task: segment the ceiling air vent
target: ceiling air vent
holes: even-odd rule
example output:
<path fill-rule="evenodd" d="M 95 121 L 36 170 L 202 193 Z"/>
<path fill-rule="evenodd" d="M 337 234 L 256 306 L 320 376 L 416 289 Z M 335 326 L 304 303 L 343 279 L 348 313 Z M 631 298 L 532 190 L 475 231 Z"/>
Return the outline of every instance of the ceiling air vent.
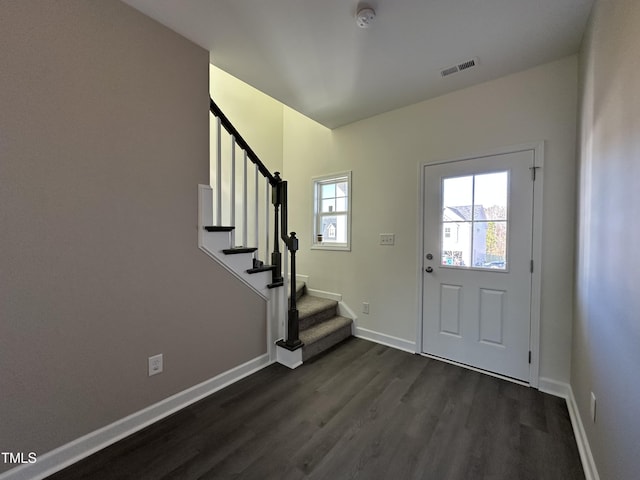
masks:
<path fill-rule="evenodd" d="M 443 69 L 441 72 L 441 76 L 444 77 L 458 72 L 459 70 L 457 66 L 453 66 Z"/>
<path fill-rule="evenodd" d="M 442 68 L 440 72 L 442 77 L 446 77 L 474 67 L 478 65 L 478 58 L 476 57 L 471 59 L 443 69 Z"/>

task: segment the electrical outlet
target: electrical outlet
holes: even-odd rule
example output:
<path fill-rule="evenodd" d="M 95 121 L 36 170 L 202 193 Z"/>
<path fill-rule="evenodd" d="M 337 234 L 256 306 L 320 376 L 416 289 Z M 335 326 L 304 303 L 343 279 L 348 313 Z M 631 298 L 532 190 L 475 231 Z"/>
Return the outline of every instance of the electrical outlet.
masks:
<path fill-rule="evenodd" d="M 363 302 L 362 307 L 362 312 L 366 314 L 369 314 L 369 303 L 367 302 Z"/>
<path fill-rule="evenodd" d="M 596 422 L 596 412 L 597 414 L 596 405 L 596 398 L 595 394 L 591 391 L 590 400 L 590 412 L 591 418 L 594 423 Z"/>
<path fill-rule="evenodd" d="M 379 234 L 379 244 L 382 245 L 394 245 L 395 243 L 395 234 L 391 233 L 383 233 Z"/>
<path fill-rule="evenodd" d="M 163 354 L 158 354 L 148 358 L 148 375 L 150 376 L 158 374 L 163 372 Z"/>

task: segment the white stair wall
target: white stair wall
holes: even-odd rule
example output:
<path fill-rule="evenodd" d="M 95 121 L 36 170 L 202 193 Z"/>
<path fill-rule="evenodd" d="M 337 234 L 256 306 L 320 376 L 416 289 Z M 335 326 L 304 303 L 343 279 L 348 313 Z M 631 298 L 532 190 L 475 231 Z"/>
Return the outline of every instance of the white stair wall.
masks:
<path fill-rule="evenodd" d="M 266 300 L 270 299 L 272 290 L 279 290 L 283 288 L 270 289 L 266 286 L 271 282 L 271 275 L 269 271 L 251 274 L 245 272 L 253 267 L 253 254 L 247 253 L 227 255 L 222 250 L 231 248 L 231 232 L 207 232 L 204 227 L 213 225 L 213 188 L 208 185 L 198 185 L 199 214 L 198 225 L 198 245 L 201 250 L 233 274 L 255 292 Z"/>

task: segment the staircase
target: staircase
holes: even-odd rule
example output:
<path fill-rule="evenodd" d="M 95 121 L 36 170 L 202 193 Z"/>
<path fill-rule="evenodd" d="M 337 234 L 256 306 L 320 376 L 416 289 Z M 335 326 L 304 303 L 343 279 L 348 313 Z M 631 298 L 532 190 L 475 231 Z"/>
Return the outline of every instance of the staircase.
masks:
<path fill-rule="evenodd" d="M 296 293 L 299 316 L 299 336 L 304 345 L 302 349 L 302 361 L 306 361 L 323 352 L 352 336 L 352 319 L 338 315 L 338 301 L 307 295 L 306 286 L 303 282 L 299 282 Z"/>
<path fill-rule="evenodd" d="M 200 248 L 231 272 L 259 295 L 269 301 L 277 301 L 279 287 L 283 287 L 283 280 L 273 282 L 273 274 L 276 268 L 272 265 L 265 265 L 254 256 L 257 249 L 253 247 L 232 247 L 234 226 L 223 227 L 207 225 L 211 217 L 207 207 L 211 205 L 212 187 L 200 185 L 201 209 Z M 352 319 L 339 315 L 338 301 L 309 295 L 305 283 L 298 281 L 296 285 L 296 302 L 298 313 L 299 338 L 303 344 L 302 349 L 302 362 L 307 361 L 352 336 Z M 271 343 L 281 337 L 274 322 L 269 322 L 274 324 L 269 327 Z"/>
<path fill-rule="evenodd" d="M 288 213 L 287 182 L 280 178 L 279 172 L 271 173 L 211 98 L 210 110 L 215 119 L 216 142 L 215 171 L 212 180 L 213 186 L 199 184 L 198 203 L 198 247 L 267 301 L 267 347 L 271 359 L 293 368 L 351 336 L 352 320 L 338 315 L 338 302 L 308 295 L 304 283 L 296 285 L 296 255 L 298 244 L 297 233 L 288 231 Z M 291 292 L 287 303 L 287 286 Z"/>
<path fill-rule="evenodd" d="M 199 185 L 199 248 L 234 275 L 256 293 L 266 300 L 278 300 L 273 295 L 272 289 L 283 285 L 282 281 L 274 281 L 275 266 L 265 265 L 255 258 L 256 247 L 238 247 L 233 245 L 233 234 L 236 227 L 230 226 L 212 226 L 212 207 L 213 189 L 207 185 Z"/>

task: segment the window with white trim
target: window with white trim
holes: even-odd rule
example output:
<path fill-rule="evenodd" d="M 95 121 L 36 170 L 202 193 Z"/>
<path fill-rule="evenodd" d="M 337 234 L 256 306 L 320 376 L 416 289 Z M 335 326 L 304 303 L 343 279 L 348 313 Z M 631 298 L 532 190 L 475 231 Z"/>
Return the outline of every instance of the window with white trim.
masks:
<path fill-rule="evenodd" d="M 317 249 L 340 250 L 350 250 L 350 234 L 351 224 L 350 220 L 351 202 L 351 171 L 320 177 L 313 178 L 314 204 L 314 236 L 312 248 Z"/>

